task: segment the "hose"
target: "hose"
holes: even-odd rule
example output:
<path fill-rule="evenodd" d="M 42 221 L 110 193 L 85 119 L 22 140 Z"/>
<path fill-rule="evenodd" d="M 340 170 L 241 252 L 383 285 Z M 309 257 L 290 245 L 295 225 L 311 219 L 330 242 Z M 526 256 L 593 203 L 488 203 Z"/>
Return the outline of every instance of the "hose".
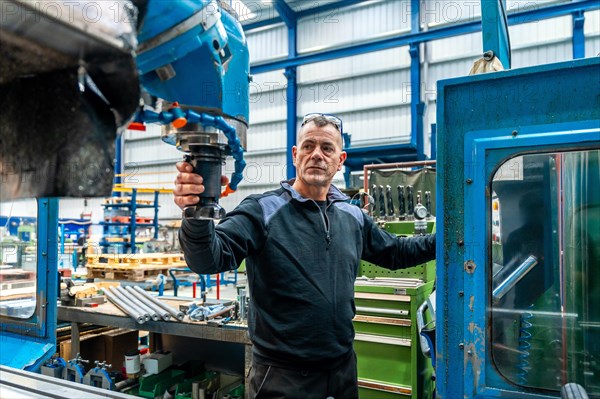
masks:
<path fill-rule="evenodd" d="M 529 320 L 533 317 L 533 313 L 528 310 L 522 313 L 520 317 L 519 338 L 518 340 L 519 344 L 518 348 L 519 354 L 518 356 L 519 362 L 517 366 L 517 376 L 520 384 L 525 385 L 528 383 L 528 377 L 530 366 L 529 362 L 531 343 L 530 341 L 533 335 L 530 330 L 533 325 Z M 534 308 L 532 304 L 529 308 L 530 309 Z"/>

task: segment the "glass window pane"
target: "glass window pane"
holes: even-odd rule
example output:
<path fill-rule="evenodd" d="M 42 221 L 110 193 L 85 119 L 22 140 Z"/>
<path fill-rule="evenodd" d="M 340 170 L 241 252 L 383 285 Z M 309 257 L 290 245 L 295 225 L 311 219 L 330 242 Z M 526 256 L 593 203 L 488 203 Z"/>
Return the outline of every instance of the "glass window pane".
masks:
<path fill-rule="evenodd" d="M 543 389 L 558 390 L 566 383 L 575 382 L 581 384 L 590 395 L 600 395 L 600 150 L 526 155 L 511 159 L 499 168 L 492 180 L 489 228 L 492 248 L 491 321 L 493 361 L 502 375 L 513 384 Z M 509 164 L 512 173 L 505 173 Z"/>
<path fill-rule="evenodd" d="M 0 208 L 0 315 L 19 318 L 30 318 L 35 311 L 36 299 L 37 239 L 37 200 L 21 200 L 12 202 L 1 202 Z"/>

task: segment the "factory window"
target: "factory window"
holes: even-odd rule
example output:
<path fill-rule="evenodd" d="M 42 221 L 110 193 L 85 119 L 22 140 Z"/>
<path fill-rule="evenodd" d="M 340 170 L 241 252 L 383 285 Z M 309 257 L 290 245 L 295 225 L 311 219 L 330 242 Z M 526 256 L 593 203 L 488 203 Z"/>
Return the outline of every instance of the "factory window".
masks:
<path fill-rule="evenodd" d="M 595 150 L 523 155 L 506 161 L 494 174 L 490 188 L 491 195 L 489 226 L 489 234 L 492 250 L 490 295 L 491 309 L 491 351 L 494 364 L 503 376 L 513 384 L 547 390 L 558 390 L 566 383 L 576 382 L 584 386 L 590 396 L 600 395 L 600 289 L 600 150 Z"/>
<path fill-rule="evenodd" d="M 36 300 L 37 237 L 37 217 L 28 215 L 37 215 L 37 201 L 33 200 L 21 201 L 1 202 L 0 207 L 0 316 L 5 316 L 21 318 L 28 318 L 32 316 L 35 310 Z"/>

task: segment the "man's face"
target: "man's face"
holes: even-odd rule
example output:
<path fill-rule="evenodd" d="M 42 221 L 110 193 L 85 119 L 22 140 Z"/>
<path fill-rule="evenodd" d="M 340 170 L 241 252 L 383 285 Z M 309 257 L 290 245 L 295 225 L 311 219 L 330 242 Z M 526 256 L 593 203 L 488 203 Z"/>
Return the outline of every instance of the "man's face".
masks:
<path fill-rule="evenodd" d="M 342 143 L 341 134 L 333 125 L 329 124 L 320 127 L 316 126 L 312 121 L 302 127 L 298 139 L 298 146 L 292 146 L 293 163 L 297 170 L 297 179 L 306 185 L 319 186 L 328 186 L 331 182 L 336 172 L 340 170 L 346 158 L 346 153 L 341 150 Z"/>

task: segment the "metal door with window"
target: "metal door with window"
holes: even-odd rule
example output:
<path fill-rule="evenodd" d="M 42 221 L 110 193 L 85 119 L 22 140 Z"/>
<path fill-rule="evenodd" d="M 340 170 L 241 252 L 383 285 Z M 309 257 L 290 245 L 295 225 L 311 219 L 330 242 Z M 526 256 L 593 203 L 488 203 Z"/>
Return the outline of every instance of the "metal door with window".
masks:
<path fill-rule="evenodd" d="M 455 79 L 440 82 L 438 93 L 438 193 L 437 213 L 443 229 L 438 229 L 437 378 L 438 396 L 444 398 L 534 398 L 557 397 L 563 384 L 575 382 L 583 386 L 591 397 L 600 397 L 600 57 Z"/>
<path fill-rule="evenodd" d="M 25 209 L 37 216 L 27 219 L 36 220 L 16 229 L 16 236 L 4 227 L 0 233 L 0 253 L 2 257 L 0 272 L 2 276 L 0 294 L 0 364 L 28 370 L 38 370 L 42 362 L 47 359 L 55 352 L 56 342 L 56 318 L 58 287 L 57 260 L 58 254 L 58 198 L 42 198 L 2 203 L 0 209 L 9 223 L 17 218 L 12 217 L 13 208 Z"/>

